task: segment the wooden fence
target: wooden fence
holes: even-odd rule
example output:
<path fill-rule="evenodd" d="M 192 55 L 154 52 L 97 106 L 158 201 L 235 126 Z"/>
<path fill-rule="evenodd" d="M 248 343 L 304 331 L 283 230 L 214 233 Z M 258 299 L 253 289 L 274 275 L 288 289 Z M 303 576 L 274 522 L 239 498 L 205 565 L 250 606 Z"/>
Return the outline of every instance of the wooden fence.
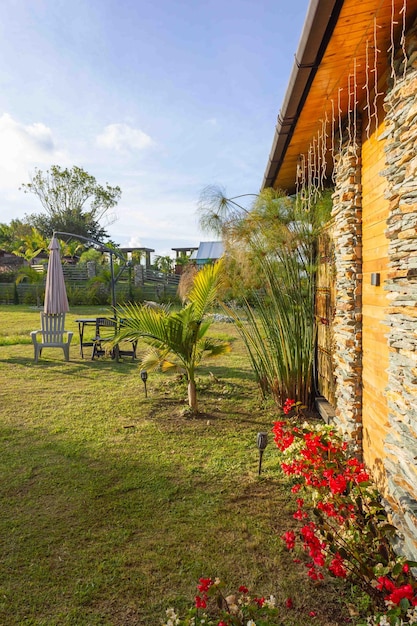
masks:
<path fill-rule="evenodd" d="M 139 284 L 134 285 L 133 272 L 129 272 L 129 268 L 125 268 L 116 283 L 116 300 L 120 302 L 149 300 L 158 301 L 176 297 L 179 280 L 179 276 L 173 274 L 167 275 L 151 270 L 144 270 L 142 279 Z M 22 282 L 18 284 L 0 282 L 0 304 L 32 304 L 43 303 L 45 284 L 38 285 Z M 90 304 L 86 301 L 88 289 L 87 285 L 89 280 L 86 268 L 64 265 L 63 268 L 69 301 L 75 304 Z M 107 286 L 103 285 L 104 291 Z"/>

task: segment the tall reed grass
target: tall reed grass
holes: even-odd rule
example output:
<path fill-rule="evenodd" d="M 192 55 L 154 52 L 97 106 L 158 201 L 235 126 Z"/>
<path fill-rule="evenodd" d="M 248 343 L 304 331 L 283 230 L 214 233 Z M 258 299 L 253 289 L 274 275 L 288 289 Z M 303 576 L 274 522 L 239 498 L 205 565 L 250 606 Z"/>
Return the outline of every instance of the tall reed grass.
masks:
<path fill-rule="evenodd" d="M 242 208 L 239 214 L 233 198 L 228 218 L 225 209 L 227 202 L 223 196 L 219 201 L 222 211 L 222 236 L 225 243 L 227 265 L 231 272 L 230 285 L 240 283 L 239 304 L 224 304 L 225 310 L 234 318 L 245 345 L 258 382 L 264 394 L 271 394 L 278 405 L 282 406 L 288 397 L 310 406 L 313 398 L 313 371 L 316 331 L 314 311 L 317 241 L 320 230 L 330 216 L 331 198 L 330 192 L 326 192 L 314 202 L 305 203 L 298 199 L 291 198 L 279 191 L 268 189 L 258 195 L 250 210 Z"/>

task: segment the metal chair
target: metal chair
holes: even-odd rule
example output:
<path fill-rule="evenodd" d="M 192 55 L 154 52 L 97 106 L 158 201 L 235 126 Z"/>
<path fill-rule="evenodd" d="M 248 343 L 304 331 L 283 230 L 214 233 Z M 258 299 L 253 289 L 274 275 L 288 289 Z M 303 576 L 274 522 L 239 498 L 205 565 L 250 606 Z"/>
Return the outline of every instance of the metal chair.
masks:
<path fill-rule="evenodd" d="M 131 357 L 133 362 L 135 360 L 136 356 L 137 345 L 138 341 L 134 339 L 125 339 L 123 346 L 122 347 L 119 343 L 116 348 L 116 358 L 125 356 L 127 357 Z M 119 327 L 124 326 L 124 320 L 119 318 Z"/>
<path fill-rule="evenodd" d="M 105 344 L 111 340 L 115 333 L 117 324 L 116 325 L 116 320 L 108 318 L 96 318 L 96 331 L 95 336 L 93 340 L 92 361 L 96 357 L 103 356 L 109 354 L 114 359 L 116 355 L 115 348 L 107 349 Z M 113 328 L 113 335 L 105 334 L 103 336 L 99 330 L 103 328 Z"/>

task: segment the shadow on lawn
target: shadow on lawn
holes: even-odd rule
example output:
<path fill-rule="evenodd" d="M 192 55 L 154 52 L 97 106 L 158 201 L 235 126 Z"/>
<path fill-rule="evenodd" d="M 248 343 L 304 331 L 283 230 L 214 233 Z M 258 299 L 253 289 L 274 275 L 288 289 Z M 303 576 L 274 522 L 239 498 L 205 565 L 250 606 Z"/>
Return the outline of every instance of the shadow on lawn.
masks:
<path fill-rule="evenodd" d="M 138 361 L 125 360 L 117 362 L 109 358 L 105 360 L 77 359 L 71 359 L 68 362 L 63 359 L 48 357 L 41 357 L 37 364 L 32 357 L 13 357 L 0 358 L 0 363 L 7 363 L 30 368 L 36 368 L 40 371 L 44 370 L 48 370 L 60 367 L 59 374 L 72 375 L 76 372 L 85 371 L 116 371 L 123 374 L 130 373 L 132 367 L 139 367 Z"/>
<path fill-rule="evenodd" d="M 205 362 L 198 370 L 199 375 L 212 375 L 220 380 L 225 382 L 229 379 L 234 379 L 246 381 L 247 380 L 254 381 L 255 379 L 254 375 L 252 371 L 247 369 L 235 368 L 223 366 L 214 365 L 210 364 L 210 365 Z"/>
<path fill-rule="evenodd" d="M 328 599 L 307 582 L 301 583 L 293 567 L 292 556 L 284 551 L 278 539 L 292 522 L 292 511 L 286 511 L 288 496 L 275 477 L 258 480 L 249 473 L 246 453 L 234 461 L 228 453 L 229 437 L 224 437 L 223 424 L 238 436 L 226 415 L 203 413 L 193 422 L 181 421 L 175 436 L 143 419 L 125 431 L 117 417 L 110 418 L 112 427 L 108 433 L 86 429 L 87 439 L 82 436 L 85 417 L 72 414 L 72 422 L 58 425 L 52 419 L 32 428 L 13 426 L 2 434 L 7 443 L 0 489 L 2 508 L 1 564 L 6 572 L 0 605 L 0 622 L 15 626 L 25 623 L 35 623 L 89 626 L 101 624 L 145 626 L 163 619 L 165 609 L 176 601 L 192 604 L 196 581 L 202 575 L 221 575 L 228 585 L 239 583 L 255 584 L 259 591 L 277 593 L 286 626 L 310 624 L 308 613 L 312 608 L 318 612 L 317 624 L 334 626 L 338 624 L 339 611 L 330 587 Z M 163 409 L 165 419 L 171 419 L 170 409 L 186 404 L 168 397 L 155 399 L 149 406 L 154 410 Z M 251 433 L 254 414 L 247 412 L 243 420 L 239 412 L 239 440 Z M 62 363 L 69 372 L 82 368 L 117 367 L 117 363 L 78 363 Z M 221 419 L 222 429 L 205 429 L 203 420 Z M 296 610 L 286 610 L 283 603 L 291 593 Z M 57 362 L 46 363 L 35 367 L 50 370 Z M 23 365 L 29 365 L 25 359 L 17 359 Z M 94 416 L 98 427 L 101 418 Z"/>

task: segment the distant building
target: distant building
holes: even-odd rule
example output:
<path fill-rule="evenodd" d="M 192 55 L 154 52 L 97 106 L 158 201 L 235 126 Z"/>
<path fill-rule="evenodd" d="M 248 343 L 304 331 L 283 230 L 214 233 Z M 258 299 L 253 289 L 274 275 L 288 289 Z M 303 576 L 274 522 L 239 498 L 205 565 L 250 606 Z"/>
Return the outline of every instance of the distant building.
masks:
<path fill-rule="evenodd" d="M 193 252 L 198 250 L 199 248 L 190 246 L 188 247 L 183 247 L 171 248 L 176 253 L 175 264 L 175 275 L 181 275 L 184 267 L 188 262 Z"/>
<path fill-rule="evenodd" d="M 215 242 L 200 242 L 198 249 L 193 252 L 191 256 L 191 260 L 195 262 L 198 267 L 202 266 L 206 264 L 214 262 L 223 256 L 224 251 L 224 247 L 222 242 L 217 241 Z"/>
<path fill-rule="evenodd" d="M 119 249 L 121 253 L 125 255 L 129 258 L 131 258 L 132 253 L 137 252 L 144 256 L 145 260 L 145 268 L 148 269 L 151 265 L 151 261 L 150 254 L 156 251 L 150 248 L 142 247 L 124 247 Z"/>

